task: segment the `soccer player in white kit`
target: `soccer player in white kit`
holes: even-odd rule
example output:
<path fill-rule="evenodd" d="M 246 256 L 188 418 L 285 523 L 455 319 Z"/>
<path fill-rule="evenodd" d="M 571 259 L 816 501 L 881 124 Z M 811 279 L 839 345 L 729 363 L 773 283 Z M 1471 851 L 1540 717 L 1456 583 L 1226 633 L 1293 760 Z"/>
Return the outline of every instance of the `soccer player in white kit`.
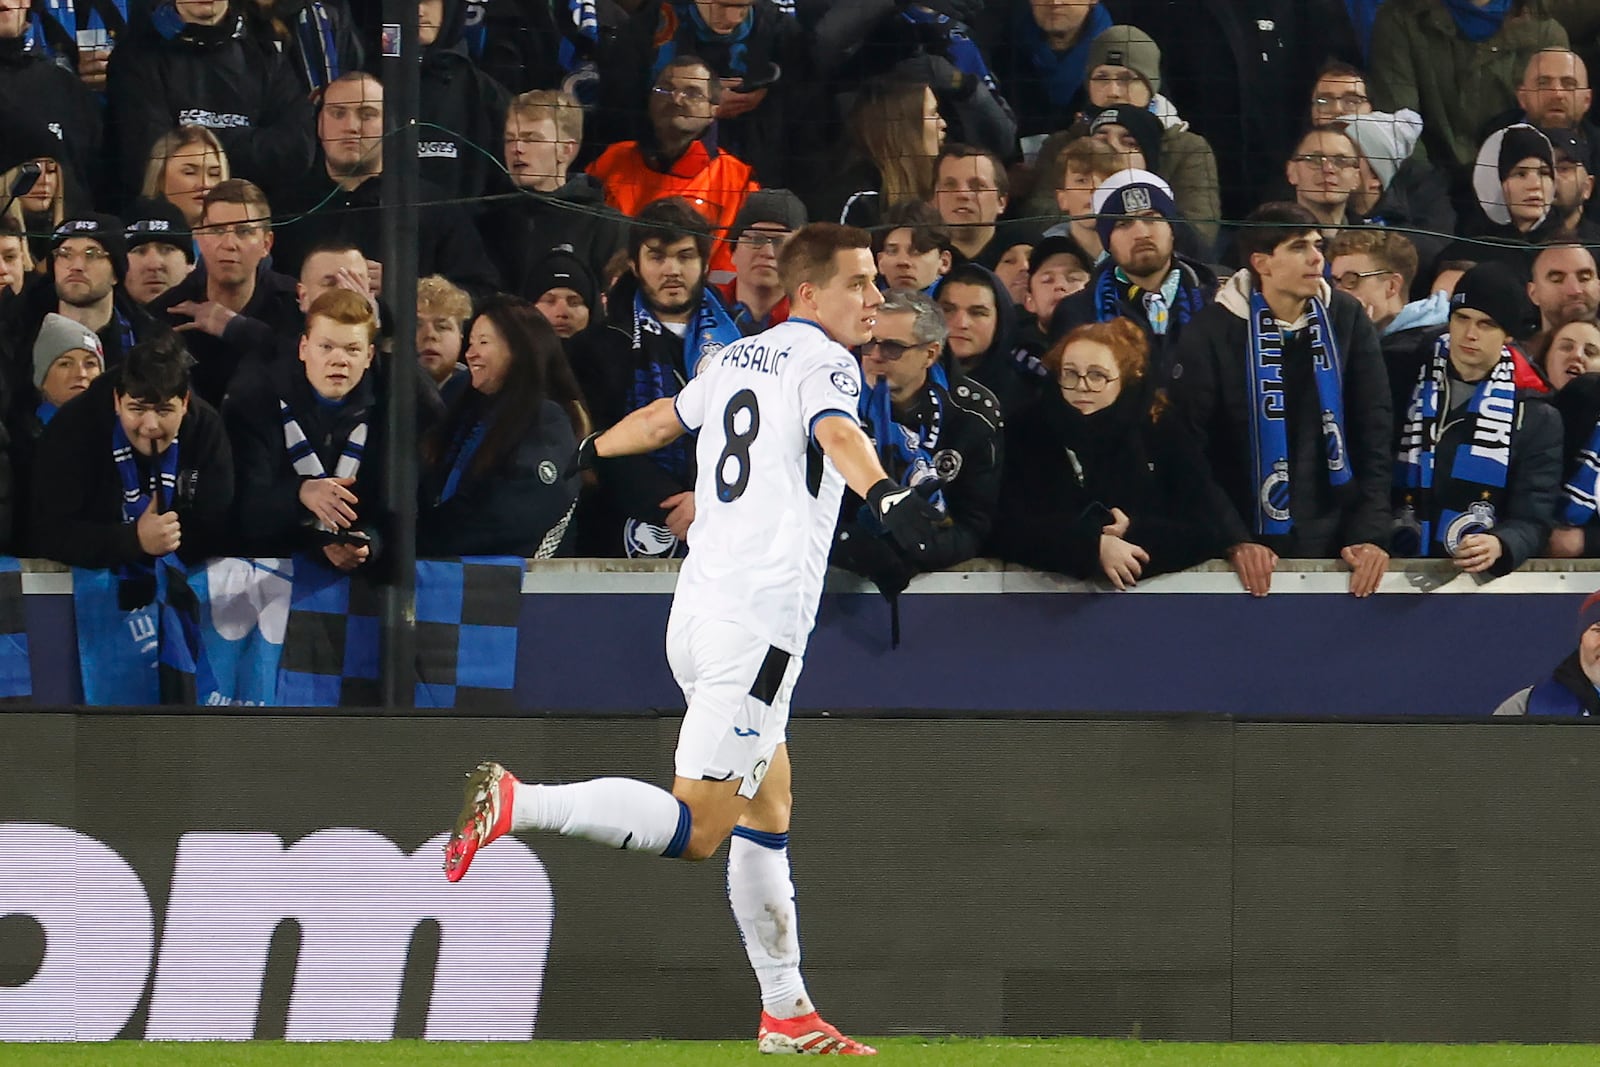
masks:
<path fill-rule="evenodd" d="M 787 844 L 792 776 L 785 737 L 790 699 L 814 621 L 844 485 L 866 498 L 890 534 L 911 549 L 943 518 L 929 502 L 887 477 L 856 416 L 862 370 L 847 347 L 869 342 L 881 300 L 867 232 L 819 222 L 796 231 L 779 254 L 779 273 L 792 305 L 789 321 L 701 357 L 694 376 L 677 396 L 659 399 L 584 442 L 578 461 L 650 452 L 688 432 L 697 434 L 695 510 L 667 630 L 668 663 L 688 702 L 675 756 L 675 780 L 671 793 L 639 780 L 607 778 L 567 785 L 524 784 L 495 762 L 469 772 L 464 806 L 445 851 L 446 877 L 459 881 L 479 849 L 508 831 L 547 830 L 671 858 L 706 859 L 729 838 L 728 895 L 763 996 L 758 1041 L 760 1051 L 871 1055 L 876 1050 L 846 1037 L 820 1017 L 804 986 Z"/>

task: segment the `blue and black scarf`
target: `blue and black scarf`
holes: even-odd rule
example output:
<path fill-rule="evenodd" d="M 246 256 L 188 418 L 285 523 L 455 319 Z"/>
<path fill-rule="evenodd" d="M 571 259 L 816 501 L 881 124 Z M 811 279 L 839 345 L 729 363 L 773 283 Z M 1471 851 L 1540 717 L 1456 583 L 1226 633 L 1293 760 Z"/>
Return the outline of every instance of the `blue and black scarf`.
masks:
<path fill-rule="evenodd" d="M 149 562 L 125 565 L 117 571 L 121 586 L 153 590 L 157 623 L 159 691 L 162 704 L 191 704 L 217 689 L 200 641 L 200 603 L 189 585 L 187 567 L 173 552 Z M 154 499 L 157 509 L 170 508 L 176 494 L 181 446 L 176 436 L 159 458 L 159 465 L 149 486 L 144 483 L 131 445 L 119 418 L 112 425 L 112 454 L 122 488 L 122 516 L 124 524 L 135 524 Z M 148 591 L 142 603 L 150 603 Z"/>
<path fill-rule="evenodd" d="M 311 91 L 315 93 L 340 77 L 345 72 L 339 56 L 334 34 L 333 22 L 325 6 L 318 0 L 309 0 L 295 16 L 293 32 L 299 45 L 299 59 L 301 71 Z"/>
<path fill-rule="evenodd" d="M 1142 309 L 1152 334 L 1163 336 L 1170 331 L 1174 317 L 1179 327 L 1187 324 L 1206 303 L 1206 295 L 1199 286 L 1191 284 L 1180 268 L 1174 267 L 1158 292 L 1148 292 L 1128 279 L 1120 267 L 1113 267 L 1099 273 L 1093 298 L 1097 322 L 1107 322 L 1124 316 L 1123 305 Z"/>
<path fill-rule="evenodd" d="M 681 342 L 681 364 L 657 358 L 649 339 L 658 338 L 661 344 L 679 342 L 648 306 L 641 291 L 634 294 L 632 345 L 635 358 L 635 372 L 628 399 L 629 411 L 641 408 L 659 398 L 677 395 L 694 373 L 701 358 L 741 339 L 743 335 L 736 322 L 710 287 L 706 287 Z M 650 454 L 655 462 L 682 481 L 690 479 L 691 439 L 686 437 Z"/>
<path fill-rule="evenodd" d="M 940 481 L 933 457 L 942 437 L 948 390 L 948 379 L 943 368 L 937 364 L 930 368 L 925 389 L 929 414 L 920 427 L 907 425 L 895 420 L 888 380 L 884 378 L 862 393 L 858 402 L 858 414 L 869 427 L 880 460 L 886 472 L 901 484 L 913 488 Z M 860 510 L 861 521 L 872 528 L 882 530 L 880 522 L 864 504 Z M 947 509 L 941 490 L 935 489 L 928 499 L 942 512 Z"/>
<path fill-rule="evenodd" d="M 1509 349 L 1503 349 L 1499 360 L 1488 376 L 1478 383 L 1466 408 L 1467 438 L 1451 458 L 1448 480 L 1440 484 L 1436 477 L 1436 446 L 1450 413 L 1448 404 L 1449 336 L 1440 336 L 1413 392 L 1403 427 L 1394 472 L 1396 503 L 1392 550 L 1396 556 L 1454 555 L 1462 537 L 1492 530 L 1506 486 L 1517 406 L 1514 363 Z"/>
<path fill-rule="evenodd" d="M 1600 499 L 1597 495 L 1600 491 L 1600 420 L 1596 424 L 1578 455 L 1578 466 L 1563 488 L 1565 498 L 1562 520 L 1566 525 L 1577 527 L 1586 525 L 1595 518 Z"/>
<path fill-rule="evenodd" d="M 480 412 L 462 425 L 453 437 L 450 445 L 443 458 L 447 473 L 442 487 L 434 502 L 434 506 L 442 505 L 456 495 L 475 454 L 481 446 L 494 417 L 495 412 L 492 407 L 486 412 Z"/>
<path fill-rule="evenodd" d="M 714 33 L 701 17 L 695 3 L 679 1 L 663 4 L 656 38 L 658 42 L 651 73 L 653 79 L 684 50 L 684 54 L 695 53 L 694 44 L 710 44 L 728 48 L 728 58 L 724 71 L 742 77 L 749 71 L 751 34 L 756 22 L 754 8 L 733 32 L 723 35 Z M 679 33 L 686 28 L 688 33 Z"/>
<path fill-rule="evenodd" d="M 1256 502 L 1255 532 L 1262 535 L 1287 534 L 1291 528 L 1286 398 L 1283 375 L 1284 339 L 1279 325 L 1259 290 L 1250 295 L 1249 358 L 1247 368 L 1247 392 L 1251 402 L 1252 483 Z M 1352 482 L 1352 475 L 1347 453 L 1343 404 L 1342 367 L 1336 339 L 1321 300 L 1314 298 L 1310 301 L 1308 330 L 1330 483 L 1336 490 Z"/>
<path fill-rule="evenodd" d="M 329 476 L 327 470 L 289 406 L 284 400 L 279 399 L 280 414 L 287 453 L 296 473 L 303 478 L 325 478 Z M 369 430 L 368 421 L 364 416 L 351 430 L 343 445 L 332 476 L 341 479 L 358 477 Z M 315 525 L 320 531 L 332 532 L 326 524 L 319 519 Z"/>

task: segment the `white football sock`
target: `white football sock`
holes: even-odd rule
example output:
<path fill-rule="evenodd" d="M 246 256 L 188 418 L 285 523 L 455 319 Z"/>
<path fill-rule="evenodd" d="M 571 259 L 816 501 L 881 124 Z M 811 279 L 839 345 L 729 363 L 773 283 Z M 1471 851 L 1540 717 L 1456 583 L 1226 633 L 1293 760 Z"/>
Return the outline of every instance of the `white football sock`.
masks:
<path fill-rule="evenodd" d="M 801 955 L 795 898 L 787 846 L 787 835 L 745 830 L 736 828 L 729 845 L 728 880 L 729 897 L 748 955 L 759 982 L 764 1010 L 775 1018 L 795 1018 L 815 1011 L 800 972 Z"/>
<path fill-rule="evenodd" d="M 652 853 L 675 858 L 681 854 L 690 832 L 689 809 L 669 792 L 644 782 L 622 778 L 604 778 L 566 785 L 539 785 L 517 782 L 513 794 L 512 831 L 545 830 L 589 840 L 616 848 Z"/>

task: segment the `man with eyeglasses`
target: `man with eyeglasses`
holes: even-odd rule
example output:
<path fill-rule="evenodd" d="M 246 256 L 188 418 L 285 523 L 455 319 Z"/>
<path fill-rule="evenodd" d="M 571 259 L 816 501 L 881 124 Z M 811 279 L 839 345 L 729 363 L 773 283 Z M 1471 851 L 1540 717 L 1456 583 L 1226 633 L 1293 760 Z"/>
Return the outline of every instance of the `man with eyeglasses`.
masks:
<path fill-rule="evenodd" d="M 888 476 L 925 494 L 948 519 L 916 551 L 905 548 L 886 535 L 858 495 L 846 493 L 830 559 L 833 564 L 873 580 L 890 597 L 900 592 L 915 574 L 948 568 L 975 556 L 990 532 L 1000 487 L 1002 419 L 998 401 L 988 389 L 964 375 L 943 345 L 948 332 L 944 315 L 931 299 L 916 290 L 890 289 L 878 310 L 871 340 L 859 349 L 865 388 L 857 409 Z"/>
<path fill-rule="evenodd" d="M 633 218 L 646 205 L 666 197 L 683 197 L 713 226 L 715 237 L 726 237 L 748 195 L 760 187 L 749 164 L 718 146 L 714 134 L 715 111 L 724 96 L 721 80 L 702 59 L 685 55 L 665 64 L 652 87 L 648 107 L 651 133 L 643 140 L 614 143 L 587 168 L 604 185 L 608 205 Z M 714 281 L 726 280 L 735 270 L 728 247 L 716 240 L 710 266 Z"/>
<path fill-rule="evenodd" d="M 1558 20 L 1538 10 L 1522 11 L 1526 5 L 1481 0 L 1386 0 L 1374 21 L 1368 83 L 1375 109 L 1393 113 L 1408 107 L 1426 118 L 1423 142 L 1428 156 L 1435 164 L 1461 170 L 1471 165 L 1482 131 L 1506 107 L 1530 58 L 1543 48 L 1568 46 L 1568 35 Z"/>
<path fill-rule="evenodd" d="M 1318 74 L 1312 90 L 1309 117 L 1311 127 L 1319 127 L 1332 125 L 1349 116 L 1371 113 L 1373 108 L 1366 86 L 1365 75 L 1357 68 L 1347 63 L 1335 60 L 1324 65 Z"/>
<path fill-rule="evenodd" d="M 280 335 L 297 333 L 302 323 L 294 278 L 277 273 L 265 265 L 273 244 L 271 211 L 263 191 L 244 179 L 230 179 L 210 189 L 204 197 L 201 220 L 195 234 L 204 270 L 195 271 L 152 305 L 152 311 L 180 334 L 197 362 L 190 375 L 194 393 L 219 408 L 236 374 L 246 367 L 259 371 L 274 360 Z"/>
<path fill-rule="evenodd" d="M 162 327 L 123 287 L 127 269 L 124 225 L 117 217 L 101 214 L 84 214 L 65 220 L 53 233 L 50 254 L 52 286 L 32 286 L 11 304 L 11 380 L 23 381 L 31 379 L 31 353 L 38 330 L 49 312 L 56 312 L 88 328 L 100 338 L 106 370 L 116 367 L 133 346 L 161 331 Z"/>
<path fill-rule="evenodd" d="M 1353 215 L 1350 206 L 1361 176 L 1359 151 L 1348 134 L 1329 129 L 1313 129 L 1300 139 L 1286 166 L 1287 181 L 1295 191 L 1295 201 L 1311 213 L 1323 230 L 1324 237 L 1330 240 L 1343 226 L 1360 224 L 1360 219 Z"/>
<path fill-rule="evenodd" d="M 789 236 L 808 222 L 804 206 L 795 194 L 785 189 L 769 189 L 752 192 L 729 232 L 736 277 L 719 288 L 730 313 L 745 336 L 754 335 L 788 319 L 789 306 L 777 270 L 778 253 Z"/>
<path fill-rule="evenodd" d="M 1326 249 L 1334 287 L 1358 300 L 1380 335 L 1380 346 L 1389 377 L 1392 409 L 1401 412 L 1408 400 L 1422 363 L 1449 319 L 1449 292 L 1435 292 L 1420 300 L 1405 302 L 1419 268 L 1418 250 L 1406 236 L 1391 230 L 1374 227 L 1340 231 Z"/>

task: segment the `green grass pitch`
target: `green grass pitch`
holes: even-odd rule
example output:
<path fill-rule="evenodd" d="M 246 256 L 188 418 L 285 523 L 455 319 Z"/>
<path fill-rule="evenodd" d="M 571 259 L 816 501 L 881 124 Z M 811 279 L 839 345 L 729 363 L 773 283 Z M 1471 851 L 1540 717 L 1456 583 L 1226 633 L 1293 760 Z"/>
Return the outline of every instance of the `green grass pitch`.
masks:
<path fill-rule="evenodd" d="M 556 1042 L 469 1044 L 398 1041 L 379 1043 L 145 1043 L 0 1045 L 0 1063 L 8 1067 L 288 1067 L 403 1067 L 444 1064 L 466 1067 L 606 1067 L 649 1064 L 658 1067 L 708 1067 L 776 1062 L 758 1054 L 752 1042 Z M 871 1040 L 881 1051 L 875 1062 L 960 1067 L 1050 1064 L 1065 1067 L 1480 1067 L 1600 1065 L 1600 1046 L 1450 1045 L 1394 1044 L 1348 1045 L 1280 1044 L 1203 1044 L 1082 1039 L 977 1038 L 939 1039 L 897 1037 Z"/>

